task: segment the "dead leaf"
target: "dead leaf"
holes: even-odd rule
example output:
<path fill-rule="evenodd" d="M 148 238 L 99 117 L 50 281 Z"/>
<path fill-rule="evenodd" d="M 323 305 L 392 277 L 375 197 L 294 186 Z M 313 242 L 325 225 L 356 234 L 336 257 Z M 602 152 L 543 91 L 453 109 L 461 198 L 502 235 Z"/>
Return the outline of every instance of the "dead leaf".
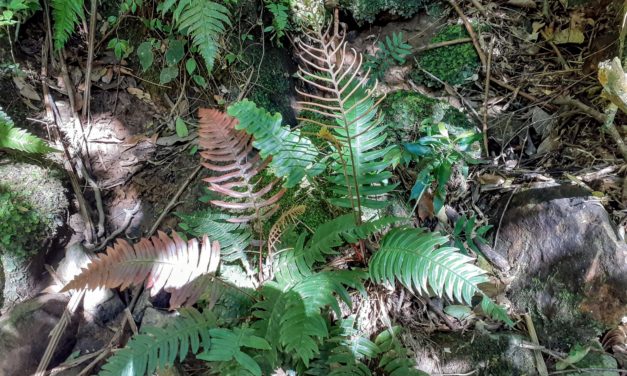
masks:
<path fill-rule="evenodd" d="M 433 195 L 429 192 L 425 192 L 421 197 L 419 201 L 417 209 L 418 216 L 422 222 L 427 219 L 433 217 L 434 213 Z"/>
<path fill-rule="evenodd" d="M 563 29 L 555 33 L 553 40 L 554 44 L 565 44 L 569 43 L 580 44 L 584 42 L 585 38 L 582 30 L 578 29 L 570 28 L 566 28 L 568 29 Z"/>
<path fill-rule="evenodd" d="M 107 68 L 106 67 L 102 67 L 97 69 L 92 70 L 90 77 L 90 80 L 93 82 L 97 82 L 106 74 L 107 70 Z"/>
<path fill-rule="evenodd" d="M 479 183 L 483 185 L 489 184 L 492 185 L 501 185 L 505 182 L 505 178 L 499 175 L 493 174 L 482 174 L 478 176 Z"/>
<path fill-rule="evenodd" d="M 26 82 L 23 77 L 14 76 L 13 81 L 22 96 L 28 99 L 36 101 L 42 101 L 39 95 L 31 84 Z"/>
<path fill-rule="evenodd" d="M 106 83 L 106 84 L 110 83 L 113 77 L 113 70 L 110 68 L 109 67 L 106 71 L 106 73 L 101 77 L 102 82 Z"/>
<path fill-rule="evenodd" d="M 127 92 L 132 95 L 144 101 L 151 103 L 151 97 L 149 93 L 145 92 L 140 89 L 133 87 L 127 87 Z"/>
<path fill-rule="evenodd" d="M 627 79 L 621 65 L 621 61 L 617 57 L 612 60 L 609 60 L 599 63 L 598 79 L 603 87 L 602 97 L 608 99 L 623 111 L 627 113 Z"/>

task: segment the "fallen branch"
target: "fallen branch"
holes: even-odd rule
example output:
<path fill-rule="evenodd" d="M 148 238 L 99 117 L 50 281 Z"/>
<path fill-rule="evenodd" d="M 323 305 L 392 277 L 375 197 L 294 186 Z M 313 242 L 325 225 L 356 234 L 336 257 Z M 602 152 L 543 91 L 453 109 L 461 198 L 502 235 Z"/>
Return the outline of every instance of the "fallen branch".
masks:
<path fill-rule="evenodd" d="M 460 39 L 448 40 L 450 41 L 445 41 L 434 43 L 415 49 L 414 52 L 421 52 L 442 47 L 459 44 L 465 43 L 472 42 L 472 38 L 458 38 Z"/>

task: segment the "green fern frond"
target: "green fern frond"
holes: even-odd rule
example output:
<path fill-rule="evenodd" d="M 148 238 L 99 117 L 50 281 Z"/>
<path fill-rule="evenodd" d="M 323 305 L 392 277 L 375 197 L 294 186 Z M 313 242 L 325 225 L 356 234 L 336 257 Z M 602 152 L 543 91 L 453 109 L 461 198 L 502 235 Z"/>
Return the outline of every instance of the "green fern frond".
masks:
<path fill-rule="evenodd" d="M 252 234 L 249 226 L 244 223 L 237 223 L 227 222 L 230 217 L 228 214 L 212 212 L 211 208 L 189 214 L 175 213 L 181 220 L 179 227 L 194 237 L 201 237 L 205 235 L 210 235 L 213 240 L 218 241 L 221 247 L 221 260 L 229 262 L 247 259 L 245 252 L 252 239 Z"/>
<path fill-rule="evenodd" d="M 172 321 L 170 325 L 164 328 L 148 327 L 140 334 L 133 337 L 126 346 L 115 353 L 102 368 L 99 376 L 134 376 L 151 375 L 157 370 L 173 364 L 177 358 L 183 361 L 190 350 L 195 354 L 201 348 L 208 349 L 213 344 L 209 330 L 216 327 L 216 317 L 209 311 L 200 313 L 194 309 L 180 309 L 180 316 Z"/>
<path fill-rule="evenodd" d="M 232 329 L 214 328 L 209 330 L 209 335 L 211 338 L 211 347 L 205 349 L 205 351 L 197 356 L 197 358 L 211 362 L 224 362 L 235 361 L 243 368 L 255 376 L 261 376 L 262 373 L 259 364 L 248 354 L 240 349 L 247 348 L 257 350 L 271 350 L 270 344 L 264 339 L 254 335 L 256 331 L 247 327 L 236 327 Z"/>
<path fill-rule="evenodd" d="M 280 253 L 276 259 L 274 270 L 277 282 L 283 285 L 293 284 L 312 273 L 312 269 L 316 263 L 326 262 L 327 257 L 337 254 L 335 248 L 346 244 L 353 244 L 366 238 L 385 227 L 405 219 L 394 217 L 386 217 L 356 225 L 352 214 L 345 214 L 319 226 L 306 244 L 304 234 L 299 239 L 292 250 Z"/>
<path fill-rule="evenodd" d="M 274 347 L 290 354 L 295 354 L 295 358 L 302 361 L 306 367 L 318 352 L 319 342 L 329 335 L 326 321 L 322 314 L 322 310 L 327 307 L 331 307 L 337 315 L 341 317 L 341 311 L 336 295 L 350 307 L 352 303 L 348 288 L 357 289 L 363 292 L 363 284 L 362 280 L 365 276 L 364 272 L 344 270 L 340 271 L 327 271 L 308 275 L 292 285 L 282 286 L 275 282 L 269 282 L 264 285 L 262 292 L 265 299 L 255 305 L 254 316 L 260 319 L 256 324 L 257 328 Z"/>
<path fill-rule="evenodd" d="M 333 152 L 331 168 L 333 173 L 328 179 L 332 183 L 331 190 L 337 196 L 328 200 L 336 206 L 347 208 L 355 207 L 355 203 L 360 202 L 361 206 L 376 209 L 384 208 L 388 204 L 381 197 L 395 188 L 398 184 L 388 184 L 387 180 L 392 176 L 391 172 L 385 170 L 391 163 L 383 157 L 391 151 L 394 145 L 384 146 L 387 137 L 386 128 L 376 116 L 377 110 L 374 100 L 359 82 L 353 82 L 347 86 L 345 92 L 354 93 L 343 102 L 346 116 L 346 125 L 343 119 L 337 119 L 338 128 L 333 128 L 335 138 L 341 143 L 341 147 Z"/>
<path fill-rule="evenodd" d="M 192 43 L 198 50 L 200 54 L 204 59 L 208 71 L 211 72 L 213 69 L 218 50 L 219 39 L 226 30 L 226 26 L 231 26 L 230 15 L 229 9 L 219 3 L 207 0 L 179 0 L 174 8 L 175 1 L 168 0 L 161 8 L 164 13 L 172 9 L 175 22 L 179 31 L 192 37 Z"/>
<path fill-rule="evenodd" d="M 234 127 L 239 130 L 243 130 L 254 137 L 253 146 L 258 149 L 262 159 L 272 156 L 270 168 L 274 175 L 285 179 L 283 186 L 288 189 L 297 186 L 305 176 L 311 177 L 319 174 L 323 171 L 323 167 L 318 161 L 318 151 L 309 139 L 301 135 L 300 130 L 291 130 L 286 126 L 282 126 L 282 118 L 280 113 L 271 114 L 263 108 L 258 108 L 254 102 L 244 100 L 230 106 L 227 110 L 228 114 L 238 119 L 239 123 Z"/>
<path fill-rule="evenodd" d="M 369 264 L 370 278 L 377 283 L 386 282 L 393 283 L 397 280 L 405 287 L 419 293 L 429 294 L 431 290 L 436 296 L 445 297 L 470 305 L 472 297 L 478 293 L 485 296 L 478 287 L 479 284 L 488 281 L 484 270 L 472 264 L 473 259 L 458 252 L 458 248 L 442 246 L 448 242 L 448 238 L 437 233 L 426 232 L 422 229 L 402 228 L 390 231 L 383 239 L 380 249 L 372 257 Z M 500 316 L 501 311 L 494 309 L 495 304 L 486 304 L 486 313 L 496 313 Z"/>
<path fill-rule="evenodd" d="M 65 45 L 70 36 L 74 31 L 76 26 L 84 17 L 84 13 L 83 8 L 84 0 L 53 0 L 51 1 L 53 24 L 53 38 L 55 50 L 61 50 Z"/>
<path fill-rule="evenodd" d="M 425 372 L 415 369 L 415 361 L 409 358 L 408 351 L 401 344 L 397 337 L 401 330 L 397 325 L 380 333 L 375 340 L 375 344 L 379 346 L 381 353 L 381 357 L 378 366 L 381 369 L 388 375 L 409 376 L 429 376 Z"/>
<path fill-rule="evenodd" d="M 0 109 L 0 148 L 11 149 L 29 153 L 43 154 L 57 151 L 56 149 L 52 148 L 43 140 L 22 129 L 14 127 L 14 124 L 10 117 Z"/>

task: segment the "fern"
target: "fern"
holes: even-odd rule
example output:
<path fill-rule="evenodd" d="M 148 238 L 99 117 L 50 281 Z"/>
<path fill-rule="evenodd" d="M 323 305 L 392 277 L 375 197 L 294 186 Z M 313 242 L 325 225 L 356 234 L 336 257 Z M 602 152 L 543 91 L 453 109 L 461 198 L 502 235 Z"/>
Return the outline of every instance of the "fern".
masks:
<path fill-rule="evenodd" d="M 158 369 L 162 369 L 167 366 L 173 365 L 176 359 L 184 360 L 190 350 L 194 355 L 202 348 L 207 349 L 211 347 L 212 341 L 209 330 L 216 327 L 216 317 L 209 311 L 200 313 L 194 309 L 180 309 L 180 316 L 170 322 L 172 323 L 164 328 L 151 327 L 143 329 L 143 333 L 134 336 L 125 347 L 117 351 L 102 368 L 99 376 L 134 376 L 151 375 Z"/>
<path fill-rule="evenodd" d="M 45 141 L 33 135 L 22 129 L 14 127 L 14 124 L 10 117 L 0 109 L 0 148 L 11 149 L 29 153 L 43 154 L 56 151 L 58 150 L 49 147 Z"/>
<path fill-rule="evenodd" d="M 273 225 L 270 230 L 268 237 L 267 243 L 268 253 L 269 255 L 277 251 L 276 246 L 280 241 L 284 231 L 288 226 L 298 221 L 298 217 L 303 215 L 307 208 L 305 205 L 298 205 L 289 209 L 282 214 Z"/>
<path fill-rule="evenodd" d="M 165 2 L 161 8 L 163 13 L 173 10 L 173 16 L 179 32 L 191 36 L 192 41 L 192 45 L 196 47 L 200 54 L 204 59 L 208 71 L 211 72 L 213 69 L 218 50 L 219 39 L 226 30 L 226 26 L 231 26 L 230 15 L 228 8 L 217 2 L 206 0 L 169 0 Z"/>
<path fill-rule="evenodd" d="M 280 39 L 284 36 L 286 31 L 289 30 L 289 26 L 288 21 L 289 21 L 288 10 L 289 10 L 287 6 L 281 3 L 272 3 L 272 2 L 266 5 L 266 9 L 272 14 L 273 18 L 272 22 L 272 26 L 267 27 L 264 31 L 269 32 L 274 32 L 272 38 L 276 40 L 280 47 Z"/>
<path fill-rule="evenodd" d="M 84 17 L 83 4 L 84 6 L 84 0 L 51 0 L 52 16 L 54 21 L 53 30 L 53 38 L 55 50 L 62 50 L 76 26 Z"/>
<path fill-rule="evenodd" d="M 239 130 L 243 130 L 254 137 L 253 146 L 258 149 L 263 159 L 273 156 L 269 166 L 272 173 L 277 177 L 285 178 L 284 187 L 291 188 L 299 184 L 305 176 L 313 177 L 323 171 L 322 165 L 317 162 L 318 152 L 310 140 L 302 135 L 299 130 L 291 130 L 287 127 L 281 125 L 283 119 L 279 113 L 271 114 L 262 108 L 258 108 L 254 102 L 244 100 L 228 107 L 228 114 L 238 119 L 239 123 L 234 127 Z"/>
<path fill-rule="evenodd" d="M 380 348 L 381 354 L 378 366 L 381 369 L 388 375 L 409 376 L 429 376 L 420 370 L 415 369 L 415 361 L 409 358 L 407 349 L 404 348 L 397 337 L 400 332 L 400 327 L 396 326 L 384 331 L 377 336 L 374 343 Z"/>
<path fill-rule="evenodd" d="M 356 77 L 361 68 L 362 57 L 358 53 L 351 65 L 344 65 L 346 45 L 343 39 L 336 45 L 335 38 L 330 36 L 328 33 L 307 34 L 307 39 L 298 40 L 303 64 L 299 68 L 298 76 L 307 84 L 320 90 L 321 96 L 297 90 L 304 99 L 298 102 L 302 110 L 329 118 L 334 121 L 335 125 L 324 124 L 313 118 L 298 119 L 319 126 L 333 128 L 332 139 L 337 142 L 330 142 L 334 149 L 331 166 L 332 174 L 329 178 L 335 197 L 329 202 L 341 207 L 353 208 L 357 212 L 356 221 L 360 223 L 362 207 L 381 208 L 387 205 L 380 197 L 391 191 L 396 185 L 388 185 L 387 181 L 392 175 L 389 171 L 385 171 L 390 163 L 384 157 L 391 149 L 382 147 L 386 140 L 385 126 L 381 125 L 377 116 L 377 103 L 373 98 L 373 89 L 367 85 L 367 75 L 363 78 Z"/>
<path fill-rule="evenodd" d="M 194 237 L 201 237 L 205 235 L 211 235 L 212 239 L 220 243 L 221 260 L 229 262 L 239 260 L 246 260 L 245 251 L 251 242 L 252 234 L 248 225 L 240 223 L 233 223 L 228 220 L 232 218 L 228 214 L 216 213 L 209 209 L 201 211 L 198 211 L 191 214 L 176 214 L 181 220 L 179 227 Z"/>
<path fill-rule="evenodd" d="M 420 293 L 429 294 L 431 289 L 436 296 L 445 296 L 451 299 L 470 305 L 472 297 L 479 292 L 483 297 L 482 306 L 485 312 L 498 319 L 504 320 L 507 324 L 512 324 L 502 308 L 493 303 L 477 286 L 488 281 L 484 271 L 470 263 L 472 259 L 458 252 L 456 247 L 439 247 L 449 242 L 447 237 L 432 233 L 428 233 L 421 229 L 403 228 L 390 231 L 383 239 L 379 251 L 374 254 L 369 263 L 369 271 L 372 280 L 378 283 L 387 282 L 392 283 L 397 280 L 405 287 Z"/>
<path fill-rule="evenodd" d="M 394 65 L 403 65 L 406 61 L 406 57 L 411 54 L 411 46 L 405 42 L 403 42 L 403 32 L 398 33 L 393 33 L 391 40 L 389 36 L 385 37 L 385 42 L 378 42 L 378 50 L 374 56 L 368 55 L 364 68 L 370 70 L 373 78 L 382 79 L 389 68 Z"/>
<path fill-rule="evenodd" d="M 348 288 L 356 288 L 363 291 L 362 279 L 366 276 L 363 272 L 343 270 L 341 271 L 329 271 L 300 275 L 300 278 L 291 278 L 289 283 L 269 282 L 263 286 L 262 293 L 265 299 L 255 305 L 253 315 L 260 319 L 255 326 L 271 344 L 275 351 L 279 349 L 289 354 L 293 354 L 296 359 L 302 361 L 306 367 L 318 352 L 319 342 L 329 335 L 326 321 L 321 312 L 324 307 L 331 307 L 337 315 L 341 317 L 341 310 L 335 294 L 350 307 L 351 300 Z"/>

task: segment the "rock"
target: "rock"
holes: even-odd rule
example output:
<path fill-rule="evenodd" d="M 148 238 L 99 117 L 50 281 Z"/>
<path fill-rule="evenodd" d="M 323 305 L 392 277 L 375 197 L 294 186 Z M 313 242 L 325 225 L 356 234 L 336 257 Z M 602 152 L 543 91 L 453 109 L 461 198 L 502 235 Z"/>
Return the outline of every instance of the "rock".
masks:
<path fill-rule="evenodd" d="M 156 309 L 152 307 L 147 307 L 144 312 L 142 323 L 142 327 L 148 326 L 151 327 L 157 327 L 162 328 L 179 315 L 175 312 L 169 312 Z"/>
<path fill-rule="evenodd" d="M 519 336 L 505 333 L 478 335 L 453 333 L 445 334 L 441 333 L 429 338 L 436 350 L 429 350 L 427 346 L 417 346 L 419 350 L 416 354 L 416 361 L 419 369 L 430 374 L 470 374 L 474 372 L 480 375 L 509 375 L 513 376 L 520 375 L 537 375 L 532 351 L 519 346 L 523 338 Z"/>
<path fill-rule="evenodd" d="M 5 311 L 15 304 L 33 297 L 40 291 L 39 286 L 44 273 L 43 256 L 51 249 L 61 232 L 69 205 L 63 183 L 63 172 L 51 165 L 50 166 L 0 158 L 0 175 L 2 179 L 0 186 L 0 250 L 4 267 L 4 280 L 0 277 L 0 299 L 2 303 L 1 310 Z"/>
<path fill-rule="evenodd" d="M 61 294 L 49 294 L 25 301 L 17 305 L 9 312 L 0 318 L 0 375 L 30 375 L 35 371 L 48 343 L 48 334 L 58 322 L 68 302 L 68 297 Z M 77 320 L 71 320 L 63 334 L 50 365 L 54 366 L 64 360 L 70 353 L 75 341 L 75 335 L 77 328 Z"/>
<path fill-rule="evenodd" d="M 568 349 L 577 343 L 585 343 L 601 334 L 603 330 L 619 323 L 627 311 L 627 245 L 617 235 L 603 206 L 586 192 L 576 186 L 559 186 L 554 187 L 531 189 L 514 195 L 504 215 L 495 250 L 509 261 L 513 281 L 510 286 L 509 297 L 519 310 L 527 310 L 532 313 L 539 337 L 548 348 Z"/>

